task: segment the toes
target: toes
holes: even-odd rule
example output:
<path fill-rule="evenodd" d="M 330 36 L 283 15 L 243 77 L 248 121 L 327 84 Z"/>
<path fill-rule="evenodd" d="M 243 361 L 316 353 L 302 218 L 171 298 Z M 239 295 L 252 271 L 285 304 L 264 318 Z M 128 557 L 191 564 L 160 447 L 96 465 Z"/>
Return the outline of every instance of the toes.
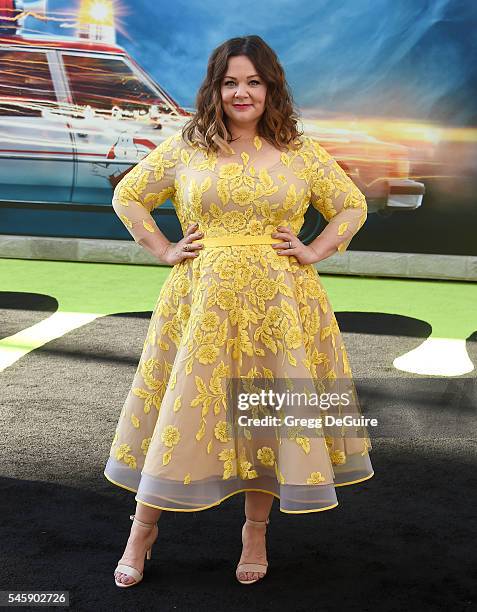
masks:
<path fill-rule="evenodd" d="M 122 584 L 130 584 L 132 580 L 132 578 L 126 574 L 117 572 L 115 575 L 116 576 L 116 580 Z"/>
<path fill-rule="evenodd" d="M 262 579 L 265 574 L 262 572 L 259 573 L 255 572 L 245 572 L 241 571 L 237 573 L 239 580 L 247 580 L 247 581 L 260 579 L 261 577 Z"/>

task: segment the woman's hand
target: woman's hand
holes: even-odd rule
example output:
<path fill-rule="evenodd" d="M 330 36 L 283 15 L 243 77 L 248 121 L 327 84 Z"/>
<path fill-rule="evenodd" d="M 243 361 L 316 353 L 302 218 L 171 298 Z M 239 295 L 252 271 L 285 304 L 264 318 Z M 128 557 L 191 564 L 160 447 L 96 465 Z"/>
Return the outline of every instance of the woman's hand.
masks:
<path fill-rule="evenodd" d="M 310 246 L 304 245 L 291 230 L 291 228 L 279 226 L 277 228 L 278 232 L 272 234 L 272 237 L 281 239 L 285 242 L 270 245 L 277 251 L 277 255 L 294 255 L 300 264 L 313 264 L 320 260 L 318 253 Z M 291 242 L 291 248 L 289 248 L 290 244 Z"/>
<path fill-rule="evenodd" d="M 203 249 L 203 244 L 199 243 L 194 243 L 193 241 L 203 236 L 203 233 L 195 231 L 198 226 L 198 222 L 189 226 L 183 238 L 178 243 L 169 243 L 161 254 L 160 257 L 163 262 L 172 265 L 179 263 L 185 259 L 195 258 L 199 255 L 198 250 Z"/>

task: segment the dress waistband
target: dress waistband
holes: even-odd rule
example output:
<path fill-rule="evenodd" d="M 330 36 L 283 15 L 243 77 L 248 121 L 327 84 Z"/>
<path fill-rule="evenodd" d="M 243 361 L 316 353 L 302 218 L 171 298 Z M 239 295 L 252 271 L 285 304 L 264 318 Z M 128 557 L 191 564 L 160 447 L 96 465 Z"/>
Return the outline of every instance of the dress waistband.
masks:
<path fill-rule="evenodd" d="M 256 235 L 234 234 L 229 235 L 205 237 L 197 241 L 201 243 L 206 247 L 230 246 L 241 245 L 268 244 L 274 244 L 284 242 L 280 239 L 275 238 L 270 234 Z"/>

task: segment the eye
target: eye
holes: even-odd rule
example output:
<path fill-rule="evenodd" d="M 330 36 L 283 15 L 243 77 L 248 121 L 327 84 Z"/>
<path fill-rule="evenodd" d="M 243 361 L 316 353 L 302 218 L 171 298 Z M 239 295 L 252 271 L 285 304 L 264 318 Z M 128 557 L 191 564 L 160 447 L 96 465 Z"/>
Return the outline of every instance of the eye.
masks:
<path fill-rule="evenodd" d="M 226 86 L 235 86 L 235 81 L 231 80 L 228 80 L 224 82 L 225 87 Z M 260 81 L 256 80 L 257 79 L 253 79 L 248 83 L 253 84 L 255 84 L 260 85 Z"/>

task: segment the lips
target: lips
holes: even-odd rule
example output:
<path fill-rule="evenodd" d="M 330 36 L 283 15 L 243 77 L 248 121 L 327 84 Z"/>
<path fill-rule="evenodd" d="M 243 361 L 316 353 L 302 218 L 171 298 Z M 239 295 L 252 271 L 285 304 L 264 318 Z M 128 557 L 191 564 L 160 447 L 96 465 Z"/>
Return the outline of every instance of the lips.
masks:
<path fill-rule="evenodd" d="M 234 104 L 232 105 L 236 108 L 247 108 L 253 106 L 250 104 Z"/>

